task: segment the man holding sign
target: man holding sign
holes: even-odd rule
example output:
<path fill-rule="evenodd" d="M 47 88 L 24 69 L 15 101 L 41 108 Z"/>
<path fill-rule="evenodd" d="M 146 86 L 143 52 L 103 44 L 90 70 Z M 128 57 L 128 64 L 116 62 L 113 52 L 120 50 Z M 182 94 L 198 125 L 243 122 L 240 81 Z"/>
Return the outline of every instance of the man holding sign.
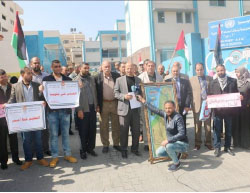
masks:
<path fill-rule="evenodd" d="M 41 101 L 42 97 L 42 93 L 39 92 L 39 84 L 34 82 L 32 82 L 32 70 L 27 67 L 25 67 L 25 68 L 21 70 L 22 81 L 12 86 L 11 95 L 9 100 L 8 103 L 19 103 L 26 102 Z M 21 166 L 21 170 L 25 170 L 29 168 L 32 164 L 33 155 L 32 150 L 32 141 L 35 140 L 35 144 L 36 156 L 39 164 L 43 166 L 49 166 L 48 162 L 44 159 L 42 143 L 42 136 L 41 130 L 36 131 L 22 132 L 23 143 L 23 147 L 25 156 L 25 163 Z"/>
<path fill-rule="evenodd" d="M 18 165 L 22 165 L 22 163 L 19 159 L 18 152 L 18 143 L 17 134 L 8 134 L 8 126 L 7 126 L 3 104 L 7 103 L 9 99 L 11 91 L 11 84 L 8 83 L 8 78 L 6 72 L 2 69 L 0 69 L 0 157 L 1 169 L 6 169 L 8 168 L 7 163 L 8 159 L 7 142 L 7 136 L 9 136 L 9 140 L 11 149 L 12 157 L 13 162 L 17 164 Z"/>
<path fill-rule="evenodd" d="M 61 129 L 62 137 L 62 141 L 64 153 L 64 159 L 71 163 L 76 163 L 77 159 L 71 156 L 71 150 L 69 142 L 69 138 L 70 116 L 71 110 L 70 108 L 66 108 L 52 109 L 48 106 L 48 115 L 47 113 L 48 118 L 50 133 L 50 140 L 51 146 L 52 160 L 50 163 L 50 167 L 56 167 L 57 164 L 59 160 L 58 158 L 59 154 L 58 145 L 58 136 L 59 128 Z M 52 74 L 44 78 L 43 81 L 60 81 L 63 86 L 64 82 L 65 81 L 71 81 L 71 79 L 61 74 L 61 64 L 59 60 L 53 60 L 51 66 L 51 68 L 53 72 Z M 43 90 L 43 86 L 41 85 L 39 90 Z"/>
<path fill-rule="evenodd" d="M 214 108 L 214 145 L 215 151 L 214 153 L 216 157 L 219 157 L 221 153 L 221 132 L 223 128 L 223 121 L 224 119 L 225 127 L 225 139 L 224 152 L 226 152 L 234 156 L 234 152 L 230 149 L 231 145 L 232 127 L 233 121 L 233 117 L 235 109 L 231 108 Z M 209 86 L 209 90 L 208 91 L 209 95 L 219 95 L 223 94 L 236 93 L 238 92 L 237 83 L 236 79 L 227 76 L 225 66 L 221 64 L 218 64 L 216 68 L 217 78 L 213 80 Z"/>

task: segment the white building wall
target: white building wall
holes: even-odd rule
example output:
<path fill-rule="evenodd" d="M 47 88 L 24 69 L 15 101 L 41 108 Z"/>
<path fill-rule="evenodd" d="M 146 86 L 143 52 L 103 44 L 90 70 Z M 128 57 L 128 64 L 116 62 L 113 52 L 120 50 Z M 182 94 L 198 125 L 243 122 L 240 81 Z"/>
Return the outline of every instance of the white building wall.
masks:
<path fill-rule="evenodd" d="M 127 55 L 129 56 L 137 51 L 142 48 L 151 46 L 150 45 L 150 36 L 148 6 L 148 1 L 125 1 L 125 7 L 129 6 L 127 7 L 129 8 L 125 10 L 126 28 L 127 38 Z M 132 46 L 131 44 L 132 41 Z"/>

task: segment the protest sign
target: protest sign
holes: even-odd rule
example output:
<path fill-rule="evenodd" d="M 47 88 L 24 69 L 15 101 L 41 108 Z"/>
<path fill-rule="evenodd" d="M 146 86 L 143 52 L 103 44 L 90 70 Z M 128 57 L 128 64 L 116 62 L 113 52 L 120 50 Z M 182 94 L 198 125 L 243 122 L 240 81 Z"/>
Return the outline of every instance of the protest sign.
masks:
<path fill-rule="evenodd" d="M 239 107 L 241 106 L 240 93 L 230 93 L 230 94 L 212 95 L 207 96 L 207 100 L 208 108 L 224 108 L 235 107 Z"/>
<path fill-rule="evenodd" d="M 14 133 L 32 131 L 41 130 L 46 129 L 45 112 L 44 108 L 43 101 L 38 101 L 34 102 L 26 102 L 22 103 L 6 104 L 5 110 L 6 116 L 6 120 L 8 125 L 9 133 Z"/>
<path fill-rule="evenodd" d="M 79 99 L 80 91 L 78 82 L 74 81 L 46 81 L 44 82 L 43 83 L 44 87 L 44 91 L 43 91 L 46 101 L 51 109 L 57 109 L 70 108 L 74 108 L 79 106 Z"/>

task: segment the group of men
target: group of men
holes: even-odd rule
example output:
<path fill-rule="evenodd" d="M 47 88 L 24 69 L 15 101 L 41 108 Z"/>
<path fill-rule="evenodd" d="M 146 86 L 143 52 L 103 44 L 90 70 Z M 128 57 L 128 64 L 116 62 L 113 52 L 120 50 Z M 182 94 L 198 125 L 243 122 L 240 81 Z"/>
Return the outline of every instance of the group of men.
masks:
<path fill-rule="evenodd" d="M 180 73 L 181 65 L 179 62 L 175 62 L 172 67 L 170 72 L 165 73 L 164 65 L 158 65 L 157 70 L 154 62 L 146 59 L 143 64 L 138 66 L 131 63 L 116 63 L 114 73 L 111 69 L 111 63 L 105 60 L 101 65 L 99 74 L 92 77 L 89 71 L 90 67 L 88 63 L 84 63 L 74 67 L 73 71 L 69 72 L 69 68 L 61 66 L 60 61 L 56 60 L 52 61 L 51 67 L 52 71 L 50 75 L 41 71 L 41 67 L 39 58 L 35 57 L 31 59 L 30 68 L 26 67 L 21 70 L 21 80 L 16 84 L 12 85 L 8 83 L 8 79 L 5 71 L 0 69 L 0 104 L 38 101 L 45 100 L 42 93 L 44 89 L 42 83 L 44 81 L 59 81 L 63 83 L 65 81 L 78 81 L 80 89 L 79 106 L 74 111 L 75 126 L 79 132 L 81 144 L 80 155 L 81 159 L 86 159 L 88 154 L 93 156 L 97 156 L 95 150 L 97 113 L 100 113 L 100 135 L 103 146 L 102 153 L 108 153 L 110 144 L 109 137 L 109 121 L 111 121 L 111 125 L 113 144 L 114 149 L 121 152 L 122 158 L 128 158 L 128 135 L 130 130 L 132 135 L 132 141 L 131 152 L 137 156 L 142 155 L 139 151 L 139 141 L 142 137 L 144 141 L 144 150 L 149 151 L 146 133 L 145 119 L 143 115 L 144 107 L 136 108 L 131 108 L 130 100 L 134 97 L 131 93 L 135 93 L 141 96 L 140 83 L 169 82 L 175 83 L 179 109 L 179 114 L 183 120 L 183 129 L 186 137 L 186 115 L 192 109 L 194 114 L 195 132 L 195 149 L 199 150 L 202 143 L 201 136 L 202 121 L 199 120 L 202 101 L 207 99 L 207 95 L 237 92 L 237 88 L 235 80 L 230 78 L 225 78 L 225 67 L 219 64 L 216 68 L 218 78 L 214 80 L 209 77 L 204 75 L 204 67 L 202 63 L 197 63 L 195 67 L 196 72 L 196 76 L 189 78 L 187 75 Z M 46 109 L 46 120 L 48 129 L 41 131 L 34 131 L 22 133 L 23 145 L 25 160 L 24 164 L 19 160 L 18 153 L 18 146 L 16 134 L 8 134 L 8 129 L 5 118 L 0 118 L 0 160 L 2 169 L 6 169 L 8 157 L 7 148 L 7 136 L 9 136 L 13 162 L 21 166 L 22 171 L 28 169 L 32 164 L 33 155 L 35 154 L 40 165 L 45 166 L 56 167 L 59 161 L 58 138 L 60 131 L 62 136 L 62 143 L 64 154 L 64 159 L 71 163 L 76 163 L 77 159 L 71 155 L 69 136 L 72 118 L 72 109 L 50 109 L 47 104 Z M 231 142 L 232 125 L 230 121 L 231 118 L 225 111 L 215 110 L 214 124 L 215 126 L 214 139 L 215 155 L 219 157 L 221 145 L 220 133 L 222 129 L 222 120 L 224 119 L 226 123 L 225 151 L 233 155 L 234 154 L 230 148 Z M 211 117 L 204 122 L 205 132 L 205 145 L 209 150 L 213 150 L 211 135 Z M 44 158 L 44 152 L 53 157 L 49 164 Z"/>

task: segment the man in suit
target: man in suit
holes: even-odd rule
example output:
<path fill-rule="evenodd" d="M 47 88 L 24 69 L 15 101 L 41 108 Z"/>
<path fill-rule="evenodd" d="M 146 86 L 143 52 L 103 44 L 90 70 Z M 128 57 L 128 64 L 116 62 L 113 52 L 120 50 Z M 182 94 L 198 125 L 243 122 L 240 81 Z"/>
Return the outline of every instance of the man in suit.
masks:
<path fill-rule="evenodd" d="M 100 127 L 100 132 L 101 140 L 103 145 L 103 149 L 102 152 L 104 153 L 108 153 L 109 149 L 109 119 L 111 119 L 112 136 L 114 149 L 120 151 L 120 145 L 119 147 L 120 139 L 120 131 L 119 118 L 117 114 L 117 104 L 118 102 L 114 95 L 114 91 L 113 93 L 115 83 L 117 78 L 121 77 L 120 76 L 119 74 L 115 72 L 111 72 L 111 65 L 109 61 L 103 61 L 102 66 L 103 72 L 99 73 L 95 78 L 96 87 L 97 91 L 98 106 L 100 107 L 101 118 Z"/>
<path fill-rule="evenodd" d="M 130 101 L 133 97 L 130 93 L 137 89 L 138 91 L 139 89 L 140 80 L 138 77 L 134 76 L 134 68 L 133 64 L 129 63 L 127 63 L 125 68 L 126 74 L 126 75 L 121 77 L 116 80 L 116 83 L 114 89 L 115 98 L 118 99 L 118 107 L 117 111 L 119 116 L 120 128 L 120 141 L 122 152 L 122 157 L 127 159 L 128 137 L 129 127 L 131 127 L 132 137 L 132 143 L 131 152 L 138 156 L 140 156 L 140 154 L 138 150 L 139 146 L 140 126 L 140 108 L 136 108 L 132 109 L 131 110 Z M 137 93 L 140 94 L 140 92 Z"/>
<path fill-rule="evenodd" d="M 196 72 L 196 76 L 191 77 L 190 80 L 193 96 L 193 100 L 191 105 L 192 107 L 194 119 L 195 129 L 195 150 L 199 150 L 202 143 L 201 136 L 202 130 L 202 121 L 199 120 L 202 102 L 206 100 L 207 98 L 207 94 L 208 88 L 212 80 L 212 78 L 204 75 L 204 68 L 202 63 L 197 63 L 195 68 Z M 205 136 L 205 146 L 210 150 L 212 150 L 211 137 L 211 116 L 210 118 L 205 121 L 204 120 Z"/>
<path fill-rule="evenodd" d="M 9 140 L 12 157 L 12 161 L 18 165 L 22 165 L 22 163 L 19 159 L 18 150 L 18 141 L 17 134 L 8 134 L 8 128 L 7 124 L 6 119 L 5 117 L 1 117 L 0 120 L 0 159 L 1 169 L 7 169 L 8 167 L 7 163 L 8 161 L 7 141 L 7 137 L 9 137 Z M 8 83 L 8 77 L 6 73 L 3 69 L 0 69 L 0 110 L 3 111 L 3 105 L 8 102 L 11 92 L 11 84 Z"/>
<path fill-rule="evenodd" d="M 77 108 L 76 109 L 78 117 L 78 128 L 81 142 L 81 146 L 82 148 L 80 151 L 80 155 L 81 159 L 86 159 L 87 157 L 87 153 L 93 156 L 97 156 L 96 152 L 94 151 L 96 142 L 96 112 L 99 112 L 99 108 L 97 104 L 97 98 L 96 87 L 94 78 L 90 76 L 89 69 L 89 64 L 85 62 L 82 66 L 79 75 L 73 80 L 80 82 L 83 86 L 81 89 L 79 101 L 79 107 Z"/>
<path fill-rule="evenodd" d="M 40 84 L 37 83 L 32 81 L 32 70 L 27 67 L 26 67 L 22 70 L 21 71 L 22 81 L 12 86 L 11 95 L 9 100 L 8 103 L 18 103 L 27 102 L 40 101 L 44 98 L 42 98 L 42 94 L 39 90 L 39 88 Z M 29 168 L 32 164 L 33 155 L 32 150 L 32 141 L 35 140 L 35 144 L 36 156 L 39 164 L 46 167 L 50 164 L 44 159 L 42 141 L 42 133 L 39 129 L 39 131 L 35 131 L 25 132 L 22 133 L 23 142 L 23 146 L 25 157 L 25 163 L 21 166 L 21 170 L 25 170 Z"/>
<path fill-rule="evenodd" d="M 186 126 L 186 115 L 188 112 L 189 111 L 192 99 L 192 92 L 189 80 L 185 79 L 180 76 L 180 68 L 176 65 L 172 67 L 171 72 L 171 76 L 172 78 L 166 80 L 166 82 L 175 82 L 177 98 L 178 100 L 179 112 L 182 116 L 184 121 L 185 128 Z"/>
<path fill-rule="evenodd" d="M 163 82 L 163 80 L 162 76 L 157 73 L 159 72 L 155 72 L 155 63 L 152 61 L 148 61 L 145 67 L 145 71 L 138 76 L 141 80 L 142 83 L 148 83 Z M 144 108 L 142 105 L 141 110 L 141 117 L 140 115 L 141 123 L 143 124 L 141 124 L 143 136 L 144 146 L 144 150 L 147 151 L 149 150 L 148 143 L 147 133 L 146 126 L 146 122 L 144 114 Z"/>
<path fill-rule="evenodd" d="M 221 153 L 221 132 L 223 128 L 223 121 L 224 119 L 225 127 L 225 139 L 224 152 L 226 152 L 233 156 L 235 155 L 231 148 L 232 124 L 234 113 L 234 108 L 215 108 L 217 109 L 213 109 L 214 117 L 213 121 L 214 123 L 214 145 L 215 151 L 214 153 L 216 157 L 219 157 Z M 222 94 L 235 93 L 239 92 L 237 86 L 237 80 L 226 75 L 226 70 L 224 65 L 220 64 L 216 67 L 217 78 L 212 81 L 209 87 L 208 94 L 211 95 L 218 95 Z"/>
<path fill-rule="evenodd" d="M 182 64 L 179 62 L 174 62 L 172 66 L 172 69 L 174 67 L 178 67 L 181 72 Z M 181 73 L 179 73 L 179 77 L 183 79 L 189 80 L 189 76 L 185 74 Z M 173 76 L 171 72 L 170 74 L 167 72 L 165 77 L 164 80 L 171 79 Z"/>
<path fill-rule="evenodd" d="M 61 130 L 62 138 L 62 142 L 64 154 L 64 159 L 69 162 L 72 163 L 76 163 L 77 161 L 78 160 L 71 155 L 71 150 L 69 141 L 69 137 L 70 117 L 71 109 L 50 109 L 48 106 L 47 111 L 47 116 L 49 125 L 50 135 L 51 152 L 52 156 L 52 160 L 49 165 L 49 166 L 53 168 L 56 167 L 56 166 L 59 161 L 58 137 L 59 127 Z M 43 81 L 58 81 L 62 84 L 66 81 L 71 81 L 71 78 L 68 77 L 61 74 L 61 64 L 59 60 L 53 60 L 51 66 L 51 68 L 53 72 L 52 74 L 43 78 Z M 41 90 L 43 90 L 43 86 L 41 84 Z"/>

